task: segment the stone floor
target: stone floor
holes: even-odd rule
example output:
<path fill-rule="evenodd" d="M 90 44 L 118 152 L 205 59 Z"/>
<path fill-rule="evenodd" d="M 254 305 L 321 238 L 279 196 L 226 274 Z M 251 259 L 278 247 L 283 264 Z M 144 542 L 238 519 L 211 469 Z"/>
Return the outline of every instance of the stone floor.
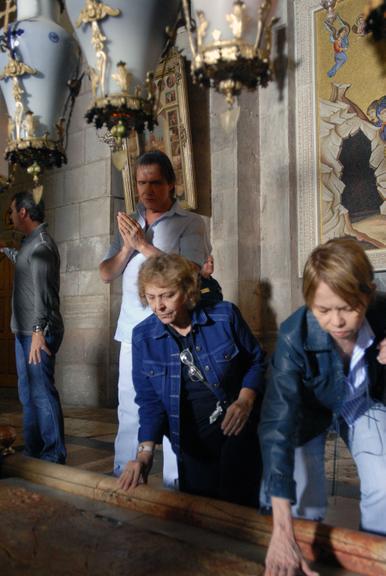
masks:
<path fill-rule="evenodd" d="M 105 474 L 111 474 L 113 469 L 114 441 L 117 429 L 116 409 L 111 409 L 65 406 L 63 410 L 64 414 L 66 445 L 68 455 L 67 464 L 71 466 Z M 17 450 L 21 450 L 23 446 L 22 415 L 19 402 L 14 400 L 0 398 L 0 425 L 11 425 L 16 428 L 17 438 L 13 446 Z M 156 451 L 156 456 L 152 472 L 154 479 L 159 479 L 161 483 L 162 449 Z"/>
<path fill-rule="evenodd" d="M 66 444 L 68 453 L 68 465 L 100 473 L 111 474 L 113 469 L 114 440 L 117 428 L 116 409 L 101 409 L 64 406 Z M 358 499 L 359 495 L 358 481 L 355 468 L 350 455 L 343 443 L 339 440 L 335 444 L 335 438 L 331 436 L 327 442 L 326 457 L 326 473 L 329 485 L 329 493 L 334 495 L 329 495 L 329 507 L 326 521 L 331 524 L 349 528 L 357 528 L 359 521 Z M 22 420 L 20 405 L 16 400 L 0 399 L 0 424 L 8 424 L 14 426 L 17 431 L 17 439 L 14 445 L 17 451 L 23 447 Z M 155 461 L 152 472 L 153 480 L 162 484 L 161 468 L 162 464 L 162 452 L 157 450 Z M 336 457 L 334 482 L 334 452 Z"/>

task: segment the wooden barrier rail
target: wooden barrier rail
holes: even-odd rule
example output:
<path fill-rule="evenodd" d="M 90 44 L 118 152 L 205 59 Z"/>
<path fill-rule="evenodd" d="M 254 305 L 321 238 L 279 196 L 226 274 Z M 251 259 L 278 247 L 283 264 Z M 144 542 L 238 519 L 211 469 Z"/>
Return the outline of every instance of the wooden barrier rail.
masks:
<path fill-rule="evenodd" d="M 152 489 L 150 485 L 138 487 L 128 492 L 118 490 L 115 478 L 79 469 L 28 458 L 15 454 L 6 458 L 3 463 L 2 474 L 9 477 L 17 477 L 77 495 L 115 505 L 162 518 L 166 520 L 178 521 L 223 534 L 264 547 L 268 546 L 272 524 L 270 518 L 258 514 L 252 509 L 210 499 L 197 497 L 179 492 Z M 309 521 L 295 520 L 295 531 L 297 540 L 303 552 L 308 559 L 321 561 L 332 560 L 345 569 L 366 576 L 386 576 L 386 538 L 346 529 L 337 528 Z"/>

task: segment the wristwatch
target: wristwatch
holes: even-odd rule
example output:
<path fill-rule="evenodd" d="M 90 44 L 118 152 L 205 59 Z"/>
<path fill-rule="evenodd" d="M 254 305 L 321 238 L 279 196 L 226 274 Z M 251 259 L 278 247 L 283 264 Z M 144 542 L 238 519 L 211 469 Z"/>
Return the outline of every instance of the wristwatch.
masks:
<path fill-rule="evenodd" d="M 32 331 L 33 333 L 37 333 L 44 332 L 44 327 L 42 325 L 36 324 L 34 326 L 33 324 Z"/>
<path fill-rule="evenodd" d="M 137 451 L 138 454 L 142 452 L 145 452 L 153 454 L 154 452 L 154 448 L 148 445 L 143 444 L 139 444 Z"/>

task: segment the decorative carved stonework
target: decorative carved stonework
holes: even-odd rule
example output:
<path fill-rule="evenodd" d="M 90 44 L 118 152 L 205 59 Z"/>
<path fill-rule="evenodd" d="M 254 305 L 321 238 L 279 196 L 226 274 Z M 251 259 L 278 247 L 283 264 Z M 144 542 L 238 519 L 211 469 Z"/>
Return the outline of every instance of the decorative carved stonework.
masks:
<path fill-rule="evenodd" d="M 315 122 L 313 68 L 312 56 L 314 52 L 312 31 L 314 12 L 321 9 L 320 0 L 313 0 L 305 2 L 304 0 L 294 0 L 295 18 L 295 62 L 302 62 L 296 72 L 295 80 L 296 94 L 296 164 L 297 186 L 298 236 L 298 273 L 301 278 L 305 262 L 310 252 L 319 242 L 319 228 L 320 210 L 318 202 L 318 196 L 316 166 L 318 161 L 315 137 Z"/>

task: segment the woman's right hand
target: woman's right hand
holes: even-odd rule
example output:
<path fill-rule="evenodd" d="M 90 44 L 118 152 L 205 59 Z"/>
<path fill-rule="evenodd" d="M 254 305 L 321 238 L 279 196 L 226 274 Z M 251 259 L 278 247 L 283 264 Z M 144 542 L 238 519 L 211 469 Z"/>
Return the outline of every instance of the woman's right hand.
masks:
<path fill-rule="evenodd" d="M 264 576 L 294 576 L 302 574 L 306 576 L 318 576 L 318 573 L 312 570 L 304 558 L 300 549 L 294 538 L 291 538 L 281 532 L 274 530 L 271 539 L 265 561 L 265 569 Z"/>
<path fill-rule="evenodd" d="M 290 502 L 288 499 L 277 497 L 272 497 L 273 528 L 272 535 L 265 562 L 265 571 L 264 576 L 296 576 L 302 574 L 306 576 L 319 576 L 318 573 L 314 572 L 308 565 L 296 541 L 294 532 Z"/>
<path fill-rule="evenodd" d="M 153 459 L 153 455 L 149 453 L 143 453 L 135 460 L 129 461 L 118 480 L 118 487 L 124 490 L 128 490 L 137 486 L 142 482 L 146 485 L 148 476 L 152 466 Z"/>

